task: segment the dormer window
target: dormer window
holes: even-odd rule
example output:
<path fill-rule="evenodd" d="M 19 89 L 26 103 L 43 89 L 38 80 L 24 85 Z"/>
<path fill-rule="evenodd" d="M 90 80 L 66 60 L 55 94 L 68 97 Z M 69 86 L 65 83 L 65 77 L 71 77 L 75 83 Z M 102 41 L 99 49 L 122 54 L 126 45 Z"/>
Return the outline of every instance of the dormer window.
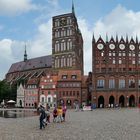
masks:
<path fill-rule="evenodd" d="M 67 79 L 67 75 L 62 75 L 62 79 Z"/>
<path fill-rule="evenodd" d="M 71 75 L 71 79 L 77 79 L 77 75 Z"/>

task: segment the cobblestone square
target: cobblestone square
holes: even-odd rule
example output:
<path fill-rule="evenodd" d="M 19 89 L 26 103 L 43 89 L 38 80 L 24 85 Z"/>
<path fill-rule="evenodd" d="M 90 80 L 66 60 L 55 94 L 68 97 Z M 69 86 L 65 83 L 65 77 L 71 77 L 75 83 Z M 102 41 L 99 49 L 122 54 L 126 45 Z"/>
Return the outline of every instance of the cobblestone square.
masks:
<path fill-rule="evenodd" d="M 0 140 L 140 140 L 140 110 L 137 108 L 123 108 L 121 109 L 98 109 L 91 111 L 81 111 L 75 112 L 75 110 L 69 110 L 67 111 L 66 122 L 60 123 L 53 123 L 51 122 L 45 129 L 41 130 L 39 128 L 39 120 L 38 116 L 32 117 L 22 118 L 12 119 L 0 118 Z"/>

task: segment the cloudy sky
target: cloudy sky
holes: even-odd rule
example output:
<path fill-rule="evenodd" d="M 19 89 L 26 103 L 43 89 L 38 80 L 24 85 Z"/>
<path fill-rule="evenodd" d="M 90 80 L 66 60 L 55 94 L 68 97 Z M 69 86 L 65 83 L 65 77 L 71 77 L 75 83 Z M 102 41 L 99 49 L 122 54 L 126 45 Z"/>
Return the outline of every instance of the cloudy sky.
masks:
<path fill-rule="evenodd" d="M 52 16 L 57 16 L 55 15 L 66 13 L 71 11 L 72 0 L 0 0 L 0 81 L 4 78 L 10 67 L 12 63 L 23 61 L 24 49 L 25 43 L 27 44 L 27 48 L 28 58 L 38 57 L 46 55 L 51 54 L 51 40 Z M 114 35 L 115 37 L 116 33 L 120 36 L 128 34 L 130 38 L 132 35 L 135 39 L 136 34 L 140 39 L 140 1 L 138 0 L 73 0 L 75 7 L 75 12 L 78 19 L 78 23 L 82 33 L 84 40 L 84 63 L 85 75 L 91 70 L 91 64 L 92 60 L 91 53 L 92 46 L 91 43 L 93 31 L 96 39 L 101 35 L 104 39 L 107 32 L 109 37 Z"/>

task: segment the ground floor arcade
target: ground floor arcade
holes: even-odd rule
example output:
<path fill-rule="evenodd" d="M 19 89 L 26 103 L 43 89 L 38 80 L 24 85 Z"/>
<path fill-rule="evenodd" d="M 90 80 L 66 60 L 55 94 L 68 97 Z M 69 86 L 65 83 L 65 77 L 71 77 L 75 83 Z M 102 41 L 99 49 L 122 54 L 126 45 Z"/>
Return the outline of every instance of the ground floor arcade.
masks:
<path fill-rule="evenodd" d="M 133 92 L 129 93 L 126 94 L 126 93 L 111 93 L 100 92 L 95 94 L 94 94 L 92 98 L 92 101 L 95 106 L 99 108 L 112 107 L 134 107 L 139 105 L 140 103 L 140 95 L 136 93 Z"/>

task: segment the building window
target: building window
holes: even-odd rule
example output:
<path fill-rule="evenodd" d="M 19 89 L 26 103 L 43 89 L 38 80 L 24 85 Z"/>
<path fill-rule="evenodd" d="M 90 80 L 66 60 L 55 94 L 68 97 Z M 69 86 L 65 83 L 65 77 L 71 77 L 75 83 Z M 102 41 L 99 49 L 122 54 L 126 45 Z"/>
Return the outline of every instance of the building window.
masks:
<path fill-rule="evenodd" d="M 132 64 L 135 64 L 135 60 L 132 60 Z"/>
<path fill-rule="evenodd" d="M 71 75 L 71 79 L 77 79 L 77 75 Z"/>
<path fill-rule="evenodd" d="M 67 24 L 70 25 L 71 23 L 71 17 L 68 17 L 67 20 Z"/>
<path fill-rule="evenodd" d="M 72 57 L 70 57 L 70 64 L 69 62 L 71 68 L 72 64 Z"/>
<path fill-rule="evenodd" d="M 113 59 L 112 63 L 115 64 L 117 62 Z"/>
<path fill-rule="evenodd" d="M 138 81 L 138 86 L 140 89 L 140 78 Z"/>
<path fill-rule="evenodd" d="M 115 87 L 115 80 L 114 79 L 110 79 L 109 82 L 109 89 L 114 89 Z"/>
<path fill-rule="evenodd" d="M 45 102 L 45 98 L 43 96 L 41 99 L 42 104 L 43 103 Z"/>
<path fill-rule="evenodd" d="M 63 50 L 66 49 L 65 41 L 63 40 L 62 39 L 61 46 L 61 51 L 65 51 Z"/>
<path fill-rule="evenodd" d="M 66 65 L 66 58 L 64 56 L 63 60 L 64 64 L 64 68 Z"/>
<path fill-rule="evenodd" d="M 119 79 L 119 88 L 121 89 L 125 88 L 125 80 L 123 79 Z"/>
<path fill-rule="evenodd" d="M 70 96 L 72 96 L 72 91 L 70 91 Z"/>
<path fill-rule="evenodd" d="M 67 50 L 71 50 L 72 48 L 72 43 L 71 39 L 67 41 Z"/>
<path fill-rule="evenodd" d="M 79 95 L 79 91 L 77 91 L 77 98 Z"/>
<path fill-rule="evenodd" d="M 62 75 L 62 79 L 67 79 L 67 75 Z"/>
<path fill-rule="evenodd" d="M 72 30 L 73 29 L 69 28 L 67 30 L 67 36 L 73 35 L 72 34 Z"/>
<path fill-rule="evenodd" d="M 73 91 L 73 96 L 75 96 L 75 91 Z"/>
<path fill-rule="evenodd" d="M 48 103 L 52 102 L 51 101 L 51 98 L 49 96 L 48 98 Z"/>
<path fill-rule="evenodd" d="M 135 88 L 135 80 L 133 79 L 129 79 L 129 88 Z"/>
<path fill-rule="evenodd" d="M 63 67 L 63 58 L 61 58 L 61 67 Z"/>
<path fill-rule="evenodd" d="M 70 58 L 68 56 L 67 61 L 67 65 L 69 68 L 70 64 Z"/>
<path fill-rule="evenodd" d="M 97 88 L 104 88 L 105 84 L 105 80 L 101 79 L 97 81 Z"/>
<path fill-rule="evenodd" d="M 120 64 L 122 64 L 122 60 L 120 58 L 119 63 Z"/>

